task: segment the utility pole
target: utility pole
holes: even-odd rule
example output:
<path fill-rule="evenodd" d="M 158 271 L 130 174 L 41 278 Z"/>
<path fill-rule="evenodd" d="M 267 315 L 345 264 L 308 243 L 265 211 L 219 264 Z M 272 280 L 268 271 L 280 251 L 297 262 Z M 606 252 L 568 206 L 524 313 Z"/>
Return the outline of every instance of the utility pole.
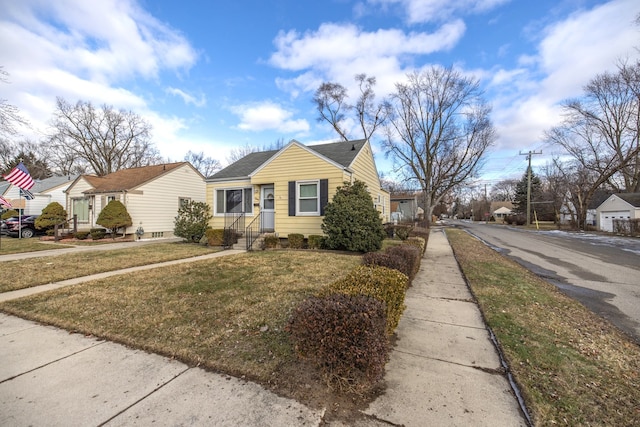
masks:
<path fill-rule="evenodd" d="M 531 161 L 532 155 L 536 154 L 542 154 L 542 151 L 537 152 L 531 150 L 526 153 L 520 152 L 519 155 L 526 155 L 528 160 L 527 177 L 527 206 L 526 221 L 526 225 L 528 226 L 530 225 L 531 207 L 530 209 L 531 203 L 531 176 L 532 172 L 531 165 Z"/>

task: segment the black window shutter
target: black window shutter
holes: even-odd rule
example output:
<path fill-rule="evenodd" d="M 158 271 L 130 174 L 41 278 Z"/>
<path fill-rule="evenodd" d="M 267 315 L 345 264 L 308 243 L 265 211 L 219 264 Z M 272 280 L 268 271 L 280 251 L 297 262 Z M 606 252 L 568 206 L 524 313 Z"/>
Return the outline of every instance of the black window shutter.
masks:
<path fill-rule="evenodd" d="M 288 211 L 289 216 L 295 216 L 296 214 L 296 185 L 295 181 L 289 181 L 288 186 Z"/>
<path fill-rule="evenodd" d="M 320 182 L 320 214 L 321 216 L 325 214 L 325 207 L 328 203 L 328 179 L 321 179 Z"/>

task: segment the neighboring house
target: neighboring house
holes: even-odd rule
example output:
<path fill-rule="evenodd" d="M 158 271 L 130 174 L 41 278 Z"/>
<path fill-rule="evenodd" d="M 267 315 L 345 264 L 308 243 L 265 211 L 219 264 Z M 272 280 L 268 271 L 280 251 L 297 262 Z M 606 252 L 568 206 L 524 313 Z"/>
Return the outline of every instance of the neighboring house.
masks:
<path fill-rule="evenodd" d="M 611 194 L 605 191 L 598 190 L 591 198 L 587 207 L 585 222 L 586 225 L 595 227 L 598 223 L 598 218 L 597 209 Z M 567 224 L 575 221 L 577 216 L 575 207 L 570 200 L 567 200 L 560 209 L 559 214 L 559 220 L 561 224 Z"/>
<path fill-rule="evenodd" d="M 424 211 L 418 205 L 417 194 L 406 194 L 397 194 L 390 196 L 392 217 L 394 220 L 401 221 L 413 221 L 418 220 L 418 214 Z"/>
<path fill-rule="evenodd" d="M 640 219 L 640 193 L 620 193 L 610 195 L 607 199 L 598 206 L 596 210 L 596 215 L 597 225 L 600 230 L 610 232 L 614 232 L 614 220 L 621 220 Z"/>
<path fill-rule="evenodd" d="M 132 226 L 126 229 L 126 234 L 133 234 L 140 227 L 145 231 L 141 237 L 149 238 L 173 237 L 174 221 L 181 203 L 190 200 L 204 203 L 206 186 L 203 175 L 187 162 L 177 162 L 121 170 L 101 177 L 93 175 L 81 175 L 70 185 L 66 192 L 66 209 L 69 216 L 77 215 L 78 230 L 88 230 L 95 227 L 101 228 L 96 222 L 101 211 L 111 200 L 118 200 L 123 203 L 132 219 Z"/>
<path fill-rule="evenodd" d="M 65 191 L 70 184 L 79 176 L 77 174 L 72 176 L 55 176 L 40 180 L 36 180 L 34 185 L 30 191 L 34 196 L 34 199 L 28 200 L 20 196 L 19 188 L 9 183 L 4 190 L 0 186 L 0 191 L 3 191 L 2 195 L 11 202 L 15 209 L 22 209 L 24 215 L 39 215 L 46 206 L 53 202 L 58 202 L 64 207 L 66 204 L 66 196 Z"/>
<path fill-rule="evenodd" d="M 509 201 L 503 201 L 501 202 L 491 202 L 490 206 L 490 210 L 491 214 L 496 221 L 501 220 L 512 214 L 513 210 L 513 203 Z"/>
<path fill-rule="evenodd" d="M 213 208 L 212 228 L 217 229 L 229 227 L 231 222 L 238 221 L 243 225 L 237 228 L 243 233 L 244 226 L 249 227 L 254 220 L 259 219 L 259 230 L 275 232 L 280 237 L 286 237 L 293 232 L 305 235 L 323 235 L 321 228 L 325 206 L 333 197 L 338 186 L 342 186 L 345 182 L 362 181 L 366 184 L 376 209 L 380 212 L 383 222 L 388 222 L 390 217 L 389 193 L 381 188 L 370 142 L 362 140 L 307 146 L 293 140 L 282 149 L 252 153 L 225 168 L 207 179 L 207 201 Z"/>

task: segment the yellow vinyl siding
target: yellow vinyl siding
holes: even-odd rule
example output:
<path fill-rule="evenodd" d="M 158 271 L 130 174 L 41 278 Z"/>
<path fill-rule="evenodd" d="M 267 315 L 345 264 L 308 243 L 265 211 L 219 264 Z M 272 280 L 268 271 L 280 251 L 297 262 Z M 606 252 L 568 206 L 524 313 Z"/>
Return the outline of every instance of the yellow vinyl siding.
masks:
<path fill-rule="evenodd" d="M 214 229 L 224 229 L 225 219 L 224 215 L 215 215 L 215 204 L 216 203 L 215 194 L 217 190 L 233 188 L 244 188 L 253 187 L 253 216 L 259 212 L 259 206 L 255 206 L 260 202 L 259 186 L 252 185 L 248 179 L 243 180 L 225 181 L 221 182 L 207 183 L 206 190 L 206 202 L 209 206 L 213 217 L 209 224 Z"/>
<path fill-rule="evenodd" d="M 253 176 L 251 180 L 253 184 L 274 184 L 275 200 L 275 229 L 280 237 L 286 237 L 291 233 L 300 233 L 306 236 L 314 234 L 322 234 L 321 227 L 323 216 L 289 216 L 288 201 L 288 181 L 296 181 L 328 179 L 328 192 L 330 201 L 338 186 L 342 185 L 346 177 L 342 169 L 296 145 L 291 145 L 283 152 Z"/>
<path fill-rule="evenodd" d="M 390 194 L 386 191 L 381 189 L 379 177 L 375 164 L 372 151 L 368 142 L 361 150 L 352 164 L 351 168 L 354 172 L 354 178 L 364 182 L 367 186 L 369 192 L 378 210 L 382 216 L 383 222 L 389 222 L 390 218 Z"/>

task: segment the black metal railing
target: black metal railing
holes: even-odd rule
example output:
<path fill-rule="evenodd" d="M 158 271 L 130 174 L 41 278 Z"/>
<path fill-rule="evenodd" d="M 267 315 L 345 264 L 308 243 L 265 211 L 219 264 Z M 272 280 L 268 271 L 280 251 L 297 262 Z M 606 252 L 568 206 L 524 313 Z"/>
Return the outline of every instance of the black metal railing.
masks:
<path fill-rule="evenodd" d="M 246 240 L 246 250 L 250 252 L 253 248 L 253 245 L 258 238 L 262 232 L 262 224 L 261 217 L 262 213 L 258 213 L 255 217 L 249 224 L 246 228 L 245 236 Z"/>
<path fill-rule="evenodd" d="M 225 223 L 223 239 L 223 247 L 227 249 L 233 246 L 238 240 L 238 238 L 242 233 L 245 227 L 245 213 L 226 213 L 225 216 Z"/>

